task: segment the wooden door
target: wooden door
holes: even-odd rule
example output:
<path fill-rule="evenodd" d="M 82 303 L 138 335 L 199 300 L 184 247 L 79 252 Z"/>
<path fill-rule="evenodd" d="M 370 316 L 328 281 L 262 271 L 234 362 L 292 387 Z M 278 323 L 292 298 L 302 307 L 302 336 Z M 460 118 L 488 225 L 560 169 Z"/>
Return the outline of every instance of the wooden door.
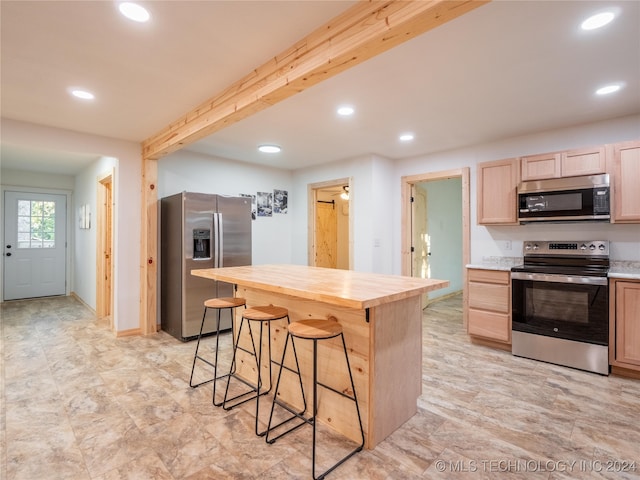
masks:
<path fill-rule="evenodd" d="M 316 256 L 315 259 L 315 266 L 333 268 L 337 268 L 337 214 L 334 203 L 317 202 L 316 208 L 315 249 Z"/>
<path fill-rule="evenodd" d="M 423 187 L 419 184 L 414 184 L 412 196 L 412 221 L 411 225 L 412 237 L 412 269 L 411 276 L 418 278 L 430 278 L 429 273 L 429 249 L 430 249 L 428 232 L 427 207 L 427 193 Z M 422 305 L 426 306 L 428 302 L 428 292 L 422 295 Z"/>
<path fill-rule="evenodd" d="M 97 262 L 96 269 L 96 314 L 99 318 L 110 317 L 111 325 L 113 326 L 112 308 L 113 304 L 113 189 L 113 172 L 98 180 L 97 219 L 97 247 L 96 258 Z"/>

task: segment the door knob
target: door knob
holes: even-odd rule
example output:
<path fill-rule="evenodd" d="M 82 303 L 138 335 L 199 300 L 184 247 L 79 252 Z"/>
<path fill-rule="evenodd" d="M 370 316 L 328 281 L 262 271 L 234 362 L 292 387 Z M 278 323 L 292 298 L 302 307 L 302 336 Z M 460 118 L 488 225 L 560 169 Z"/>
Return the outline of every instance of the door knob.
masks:
<path fill-rule="evenodd" d="M 9 252 L 5 254 L 7 255 L 5 256 L 9 256 L 13 255 Z"/>

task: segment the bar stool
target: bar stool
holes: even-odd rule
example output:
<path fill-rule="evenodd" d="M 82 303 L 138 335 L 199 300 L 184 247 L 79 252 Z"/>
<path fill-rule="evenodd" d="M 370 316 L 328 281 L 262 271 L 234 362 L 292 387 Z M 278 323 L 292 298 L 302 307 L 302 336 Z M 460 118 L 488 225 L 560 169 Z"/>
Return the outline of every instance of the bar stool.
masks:
<path fill-rule="evenodd" d="M 204 310 L 200 330 L 197 341 L 189 384 L 193 388 L 208 383 L 213 382 L 213 388 L 212 401 L 215 406 L 220 406 L 222 403 L 216 403 L 215 397 L 216 395 L 216 386 L 217 380 L 227 377 L 229 374 L 217 376 L 217 370 L 219 343 L 221 310 L 229 310 L 233 323 L 233 312 L 235 308 L 242 306 L 246 306 L 246 299 L 238 297 L 221 297 L 209 299 L 204 302 Z M 217 313 L 216 326 L 215 332 L 216 336 L 214 363 L 199 355 L 199 348 L 206 316 L 209 309 L 215 309 Z M 197 359 L 213 367 L 213 377 L 209 379 L 196 384 L 192 383 Z"/>
<path fill-rule="evenodd" d="M 254 399 L 256 400 L 255 425 L 255 435 L 260 436 L 266 435 L 266 430 L 258 432 L 260 397 L 269 393 L 272 388 L 272 364 L 281 365 L 271 357 L 271 322 L 284 319 L 290 324 L 288 310 L 283 307 L 270 305 L 247 308 L 243 313 L 234 347 L 231 367 L 226 386 L 224 399 L 222 405 L 225 410 L 229 410 Z M 257 377 L 255 385 L 236 374 L 237 350 L 243 351 L 256 359 Z M 262 356 L 263 330 L 265 323 L 267 327 L 269 368 L 269 388 L 263 391 Z M 228 399 L 229 387 L 232 377 L 251 389 Z M 246 319 L 252 346 L 252 351 L 240 346 L 241 334 Z M 259 323 L 258 349 L 251 328 L 251 322 Z M 294 354 L 297 371 L 299 372 L 297 356 L 294 348 Z M 228 402 L 236 402 L 229 405 Z"/>
<path fill-rule="evenodd" d="M 289 337 L 291 337 L 291 342 L 294 346 L 294 339 L 313 340 L 313 384 L 312 417 L 305 417 L 304 412 L 298 413 L 288 406 L 277 400 L 278 391 L 282 372 L 282 367 L 278 375 L 271 412 L 266 434 L 266 442 L 271 444 L 281 437 L 305 424 L 309 424 L 313 426 L 312 449 L 312 475 L 315 480 L 323 479 L 329 473 L 355 454 L 363 449 L 364 443 L 364 434 L 360 412 L 358 405 L 353 378 L 350 367 L 342 325 L 331 319 L 308 319 L 294 322 L 289 325 L 283 353 L 283 364 L 287 348 Z M 361 436 L 361 442 L 357 447 L 332 466 L 316 477 L 316 419 L 318 411 L 317 392 L 317 386 L 323 387 L 353 401 L 356 409 Z M 352 390 L 353 397 L 318 380 L 318 341 L 334 338 L 339 336 L 341 339 Z M 298 424 L 272 438 L 269 437 L 273 430 L 290 421 L 286 420 L 276 425 L 272 426 L 273 415 L 276 404 L 284 408 L 302 421 Z"/>

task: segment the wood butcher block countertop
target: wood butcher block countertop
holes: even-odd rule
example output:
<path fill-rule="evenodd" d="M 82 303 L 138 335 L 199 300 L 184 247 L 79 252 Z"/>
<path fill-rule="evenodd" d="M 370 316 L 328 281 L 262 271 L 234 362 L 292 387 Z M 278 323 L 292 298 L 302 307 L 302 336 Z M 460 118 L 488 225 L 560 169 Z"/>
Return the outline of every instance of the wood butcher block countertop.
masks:
<path fill-rule="evenodd" d="M 367 273 L 336 269 L 284 264 L 280 265 L 263 265 L 199 269 L 192 270 L 191 275 L 212 279 L 263 290 L 356 309 L 365 309 L 419 295 L 426 292 L 446 287 L 450 282 L 443 280 L 414 278 L 405 276 Z"/>

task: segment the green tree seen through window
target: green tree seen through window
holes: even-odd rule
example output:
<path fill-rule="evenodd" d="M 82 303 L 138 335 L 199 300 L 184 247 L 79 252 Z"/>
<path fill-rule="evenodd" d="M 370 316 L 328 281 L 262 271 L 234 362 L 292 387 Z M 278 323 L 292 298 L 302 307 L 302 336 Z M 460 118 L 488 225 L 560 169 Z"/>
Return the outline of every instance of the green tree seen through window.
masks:
<path fill-rule="evenodd" d="M 18 248 L 55 248 L 55 202 L 27 200 L 19 200 L 18 205 Z"/>

